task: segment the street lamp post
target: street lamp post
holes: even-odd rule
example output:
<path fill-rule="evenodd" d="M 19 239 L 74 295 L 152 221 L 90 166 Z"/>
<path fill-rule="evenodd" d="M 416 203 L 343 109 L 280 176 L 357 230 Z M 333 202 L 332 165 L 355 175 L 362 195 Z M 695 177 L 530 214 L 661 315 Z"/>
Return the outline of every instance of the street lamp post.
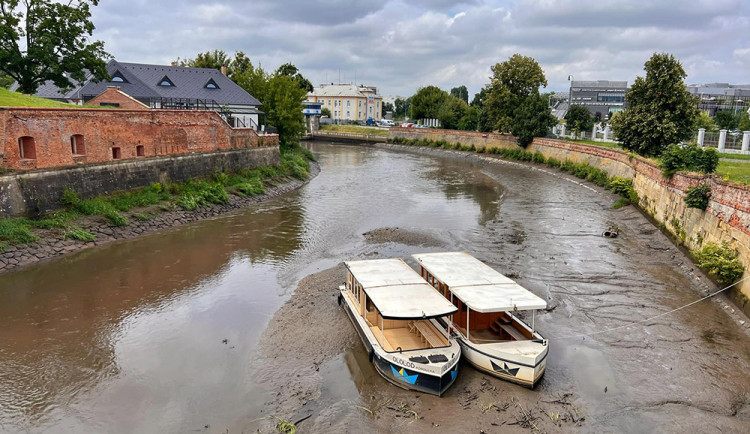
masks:
<path fill-rule="evenodd" d="M 572 91 L 573 75 L 569 75 L 568 77 L 568 81 L 570 81 L 569 96 L 569 110 L 572 105 Z"/>

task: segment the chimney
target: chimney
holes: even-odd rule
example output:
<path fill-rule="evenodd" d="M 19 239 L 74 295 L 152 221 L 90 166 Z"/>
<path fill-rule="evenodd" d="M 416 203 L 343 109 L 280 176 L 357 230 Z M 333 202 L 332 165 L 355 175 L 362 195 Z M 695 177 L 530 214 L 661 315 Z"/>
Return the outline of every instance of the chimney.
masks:
<path fill-rule="evenodd" d="M 171 64 L 171 66 L 174 66 L 172 67 L 176 66 L 176 62 L 174 61 L 172 61 Z"/>
<path fill-rule="evenodd" d="M 223 65 L 221 67 L 221 73 L 226 76 L 227 74 L 227 66 Z"/>

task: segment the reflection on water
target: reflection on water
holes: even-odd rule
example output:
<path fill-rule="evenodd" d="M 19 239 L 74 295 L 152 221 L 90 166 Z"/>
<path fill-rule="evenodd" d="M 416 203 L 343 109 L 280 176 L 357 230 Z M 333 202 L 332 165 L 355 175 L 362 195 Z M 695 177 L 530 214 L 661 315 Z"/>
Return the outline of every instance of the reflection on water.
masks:
<path fill-rule="evenodd" d="M 357 147 L 321 146 L 322 174 L 299 191 L 241 211 L 236 214 L 90 250 L 12 274 L 0 276 L 0 431 L 48 429 L 71 432 L 184 431 L 255 415 L 261 410 L 264 397 L 254 380 L 256 342 L 267 321 L 305 274 L 322 266 L 334 264 L 368 249 L 360 234 L 379 227 L 395 226 L 446 231 L 462 230 L 486 219 L 497 205 L 497 192 L 482 181 L 480 174 L 469 171 L 467 180 L 461 181 L 461 164 Z M 347 374 L 340 393 L 357 391 Z M 349 355 L 334 368 L 347 370 Z"/>

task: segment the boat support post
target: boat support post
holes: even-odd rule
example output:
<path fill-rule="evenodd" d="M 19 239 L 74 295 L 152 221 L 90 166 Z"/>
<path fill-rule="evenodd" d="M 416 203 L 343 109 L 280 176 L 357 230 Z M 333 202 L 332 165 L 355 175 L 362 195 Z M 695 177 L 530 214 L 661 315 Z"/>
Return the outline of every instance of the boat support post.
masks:
<path fill-rule="evenodd" d="M 470 340 L 469 323 L 469 319 L 470 309 L 467 305 L 467 322 L 466 326 L 467 336 L 467 340 L 471 341 Z"/>

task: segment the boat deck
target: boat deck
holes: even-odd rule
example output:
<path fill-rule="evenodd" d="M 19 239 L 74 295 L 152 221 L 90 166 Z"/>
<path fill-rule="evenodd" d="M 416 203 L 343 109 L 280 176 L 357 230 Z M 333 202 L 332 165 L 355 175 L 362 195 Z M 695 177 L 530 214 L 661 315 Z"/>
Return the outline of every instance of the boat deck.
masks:
<path fill-rule="evenodd" d="M 370 330 L 384 349 L 389 352 L 398 351 L 399 346 L 403 352 L 404 351 L 442 347 L 450 345 L 447 339 L 438 332 L 430 322 L 426 321 L 410 321 L 405 323 L 405 327 L 393 328 L 385 329 L 381 335 L 381 330 L 377 327 L 370 325 Z"/>
<path fill-rule="evenodd" d="M 529 340 L 511 326 L 505 326 L 515 332 L 511 334 L 516 339 L 510 339 L 504 338 L 497 333 L 490 329 L 474 330 L 473 328 L 470 332 L 470 339 L 472 343 L 479 344 L 483 344 L 497 342 L 505 342 Z M 466 335 L 466 329 L 462 327 L 456 327 L 465 337 Z"/>

